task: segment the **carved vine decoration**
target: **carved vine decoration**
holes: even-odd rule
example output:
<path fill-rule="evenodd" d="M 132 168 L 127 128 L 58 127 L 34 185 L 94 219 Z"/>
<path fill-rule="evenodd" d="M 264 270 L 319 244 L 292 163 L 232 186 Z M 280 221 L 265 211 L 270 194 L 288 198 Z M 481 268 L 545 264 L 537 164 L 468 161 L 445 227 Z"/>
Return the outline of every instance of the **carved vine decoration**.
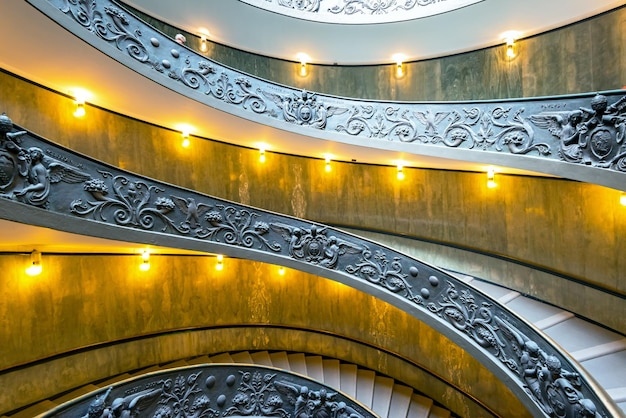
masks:
<path fill-rule="evenodd" d="M 209 366 L 201 368 L 175 370 L 137 379 L 110 387 L 101 395 L 97 395 L 87 401 L 76 401 L 59 410 L 46 414 L 48 418 L 59 416 L 87 417 L 91 418 L 134 417 L 140 416 L 160 418 L 170 417 L 189 418 L 213 418 L 233 416 L 244 416 L 288 418 L 370 418 L 375 416 L 343 395 L 333 391 L 319 383 L 284 372 L 271 372 L 263 367 Z M 203 379 L 202 374 L 210 374 Z"/>
<path fill-rule="evenodd" d="M 609 106 L 607 96 L 579 99 L 507 102 L 506 106 L 487 102 L 474 105 L 455 103 L 439 104 L 370 102 L 328 96 L 278 85 L 240 73 L 219 64 L 164 36 L 119 7 L 110 0 L 64 0 L 58 8 L 82 27 L 136 61 L 155 71 L 154 79 L 164 76 L 169 80 L 180 83 L 180 87 L 207 97 L 207 103 L 249 111 L 252 115 L 265 115 L 300 129 L 310 129 L 370 140 L 394 141 L 440 147 L 534 156 L 576 164 L 582 164 L 626 173 L 624 97 Z M 373 2 L 345 1 L 341 8 L 370 7 L 379 11 L 397 7 L 409 8 L 434 4 L 431 0 L 406 2 L 385 1 Z M 294 7 L 316 7 L 315 1 L 295 2 L 284 0 L 282 5 Z"/>

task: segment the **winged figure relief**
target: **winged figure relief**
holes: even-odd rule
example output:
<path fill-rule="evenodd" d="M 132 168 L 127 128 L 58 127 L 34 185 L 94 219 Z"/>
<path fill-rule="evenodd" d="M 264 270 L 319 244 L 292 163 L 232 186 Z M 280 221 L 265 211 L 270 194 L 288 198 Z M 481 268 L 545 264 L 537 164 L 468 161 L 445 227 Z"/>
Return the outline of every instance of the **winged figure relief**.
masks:
<path fill-rule="evenodd" d="M 88 174 L 75 167 L 44 155 L 43 151 L 37 147 L 29 147 L 31 148 L 21 150 L 18 155 L 19 174 L 24 180 L 24 185 L 21 189 L 13 190 L 13 197 L 18 200 L 37 206 L 46 207 L 51 188 L 51 184 L 62 182 L 72 184 L 84 182 L 92 177 Z"/>
<path fill-rule="evenodd" d="M 195 199 L 191 197 L 185 198 L 175 196 L 171 196 L 171 197 L 176 205 L 186 216 L 186 217 L 183 223 L 189 225 L 189 227 L 194 228 L 198 227 L 200 224 L 200 220 L 203 214 L 212 208 L 212 206 L 202 203 L 198 203 Z"/>
<path fill-rule="evenodd" d="M 544 112 L 530 116 L 531 122 L 540 128 L 545 129 L 555 137 L 559 138 L 560 142 L 560 155 L 563 160 L 570 162 L 582 162 L 584 157 L 583 149 L 586 144 L 581 139 L 581 123 L 583 119 L 583 112 L 578 111 Z"/>
<path fill-rule="evenodd" d="M 425 135 L 432 137 L 436 137 L 440 135 L 439 134 L 437 127 L 451 112 L 433 112 L 430 109 L 424 112 L 418 111 L 413 113 L 419 121 L 425 126 Z"/>

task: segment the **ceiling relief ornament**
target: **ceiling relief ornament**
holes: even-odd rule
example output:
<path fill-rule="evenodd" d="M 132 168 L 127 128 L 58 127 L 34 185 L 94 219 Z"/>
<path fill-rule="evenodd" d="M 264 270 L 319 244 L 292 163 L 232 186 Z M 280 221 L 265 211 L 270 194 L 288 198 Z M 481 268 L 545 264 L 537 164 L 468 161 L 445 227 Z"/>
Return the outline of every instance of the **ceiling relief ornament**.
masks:
<path fill-rule="evenodd" d="M 118 383 L 91 396 L 83 397 L 57 408 L 42 416 L 47 418 L 60 417 L 80 417 L 99 418 L 122 417 L 169 417 L 192 418 L 246 417 L 303 418 L 375 418 L 375 414 L 345 395 L 314 380 L 285 371 L 260 366 L 222 365 L 195 366 L 154 373 Z"/>
<path fill-rule="evenodd" d="M 269 117 L 271 125 L 307 135 L 354 144 L 359 142 L 372 147 L 372 140 L 397 142 L 416 145 L 416 153 L 421 154 L 424 146 L 430 147 L 433 154 L 445 158 L 447 149 L 493 153 L 480 158 L 492 160 L 499 154 L 525 156 L 570 164 L 588 166 L 626 173 L 625 122 L 623 92 L 604 93 L 596 98 L 589 95 L 543 98 L 529 100 L 479 101 L 475 103 L 441 102 L 422 103 L 412 102 L 382 102 L 336 97 L 280 85 L 245 74 L 211 60 L 155 30 L 110 0 L 48 0 L 70 19 L 67 24 L 85 29 L 87 40 L 97 47 L 103 47 L 105 42 L 140 66 L 133 68 L 155 81 L 218 109 L 265 123 Z M 310 4 L 305 2 L 292 2 L 292 6 Z M 423 1 L 423 7 L 430 7 L 432 2 Z M 436 2 L 441 5 L 451 0 Z"/>
<path fill-rule="evenodd" d="M 574 380 L 568 378 L 577 368 L 564 355 L 540 334 L 500 304 L 447 273 L 392 249 L 325 225 L 265 211 L 147 179 L 87 158 L 56 145 L 12 124 L 7 115 L 0 118 L 0 179 L 2 206 L 15 208 L 4 212 L 7 219 L 16 220 L 24 213 L 49 221 L 69 232 L 97 234 L 104 230 L 125 240 L 137 232 L 146 240 L 158 245 L 160 241 L 181 240 L 181 245 L 190 245 L 213 253 L 217 247 L 221 253 L 267 262 L 270 257 L 274 262 L 342 281 L 381 297 L 445 333 L 448 337 L 466 347 L 493 368 L 491 362 L 502 363 L 513 374 L 500 377 L 516 383 L 542 411 L 565 411 L 563 416 L 546 412 L 546 416 L 575 417 L 581 407 L 599 409 L 599 416 L 610 416 L 601 400 L 594 392 L 594 385 L 582 378 L 582 373 Z M 581 135 L 588 135 L 592 142 L 595 128 L 607 129 L 623 144 L 618 106 L 608 107 L 593 105 L 595 117 L 589 116 L 587 130 L 581 128 Z M 553 377 L 543 376 L 539 390 L 528 378 L 525 356 L 519 342 L 533 341 L 545 354 L 538 364 L 549 370 Z M 493 125 L 508 133 L 525 128 L 523 124 L 504 122 L 490 113 L 483 125 L 484 130 Z M 433 113 L 425 119 L 434 121 L 428 131 L 433 139 L 438 131 L 445 140 L 446 129 L 439 129 L 438 119 L 446 118 Z M 571 402 L 561 408 L 559 399 Z M 471 116 L 470 121 L 482 118 Z"/>
<path fill-rule="evenodd" d="M 273 12 L 301 19 L 327 23 L 360 24 L 390 23 L 422 18 L 448 12 L 478 3 L 483 0 L 239 0 L 250 5 Z"/>

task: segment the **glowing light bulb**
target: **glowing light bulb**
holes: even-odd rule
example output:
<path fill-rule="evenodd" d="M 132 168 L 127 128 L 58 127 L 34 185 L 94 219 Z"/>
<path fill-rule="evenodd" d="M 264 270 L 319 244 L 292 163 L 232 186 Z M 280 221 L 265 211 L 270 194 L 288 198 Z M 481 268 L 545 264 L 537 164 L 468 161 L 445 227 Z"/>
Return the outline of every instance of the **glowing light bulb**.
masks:
<path fill-rule="evenodd" d="M 222 271 L 224 267 L 223 260 L 223 255 L 219 254 L 221 255 L 217 255 L 216 259 L 217 261 L 215 268 L 219 271 Z"/>
<path fill-rule="evenodd" d="M 39 251 L 33 250 L 30 256 L 29 262 L 25 270 L 26 274 L 30 276 L 35 276 L 41 274 L 42 270 L 41 258 L 41 254 Z"/>
<path fill-rule="evenodd" d="M 261 163 L 265 163 L 266 161 L 266 156 L 265 149 L 262 148 L 258 151 L 260 152 L 259 158 L 259 162 Z"/>
<path fill-rule="evenodd" d="M 285 268 L 283 267 L 279 267 L 278 272 L 278 273 L 280 276 L 284 276 L 285 274 Z"/>
<path fill-rule="evenodd" d="M 326 172 L 330 172 L 332 171 L 331 162 L 331 156 L 327 155 L 325 157 L 325 170 Z"/>
<path fill-rule="evenodd" d="M 495 181 L 495 172 L 493 168 L 489 168 L 487 174 L 488 181 L 487 182 L 487 187 L 490 188 L 495 188 L 497 187 L 497 183 Z"/>
<path fill-rule="evenodd" d="M 626 192 L 622 192 L 620 195 L 620 203 L 622 206 L 626 206 Z"/>
<path fill-rule="evenodd" d="M 142 256 L 142 261 L 140 265 L 139 264 L 139 269 L 144 272 L 149 270 L 150 268 L 150 253 L 147 249 L 142 252 L 141 258 Z"/>
<path fill-rule="evenodd" d="M 398 165 L 397 168 L 397 179 L 401 181 L 402 180 L 404 180 L 405 176 L 402 165 Z"/>

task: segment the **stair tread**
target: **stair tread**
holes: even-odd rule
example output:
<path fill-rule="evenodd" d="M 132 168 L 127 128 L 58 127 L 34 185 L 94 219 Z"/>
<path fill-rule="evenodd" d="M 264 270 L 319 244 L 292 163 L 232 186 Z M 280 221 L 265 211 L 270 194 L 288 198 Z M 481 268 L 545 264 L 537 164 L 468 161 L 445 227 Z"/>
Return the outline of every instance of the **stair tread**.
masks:
<path fill-rule="evenodd" d="M 433 405 L 433 400 L 427 397 L 414 393 L 411 398 L 411 402 L 409 410 L 407 417 L 412 418 L 428 418 L 431 408 Z"/>
<path fill-rule="evenodd" d="M 333 359 L 324 359 L 323 362 L 324 378 L 325 384 L 336 389 L 341 390 L 341 375 L 340 364 L 339 360 Z"/>
<path fill-rule="evenodd" d="M 358 369 L 356 365 L 352 364 L 343 364 L 343 362 L 340 366 L 340 387 L 343 392 L 350 396 L 354 398 L 356 397 L 357 389 L 357 373 Z"/>
<path fill-rule="evenodd" d="M 313 379 L 320 382 L 324 382 L 323 364 L 321 356 L 306 356 L 305 359 L 306 363 L 307 375 L 308 376 Z"/>
<path fill-rule="evenodd" d="M 231 355 L 233 362 L 237 363 L 250 364 L 254 364 L 254 362 L 249 352 L 245 351 L 241 352 L 233 353 Z"/>
<path fill-rule="evenodd" d="M 233 359 L 229 353 L 222 353 L 217 355 L 211 356 L 210 357 L 211 362 L 216 363 L 233 363 Z"/>
<path fill-rule="evenodd" d="M 285 370 L 291 370 L 287 353 L 283 351 L 279 351 L 281 352 L 276 352 L 270 353 L 270 357 L 275 368 L 276 367 Z"/>
<path fill-rule="evenodd" d="M 307 372 L 305 356 L 303 353 L 295 353 L 289 354 L 287 356 L 289 360 L 290 370 L 296 373 L 307 376 Z"/>
<path fill-rule="evenodd" d="M 273 363 L 268 352 L 266 351 L 260 351 L 256 352 L 250 353 L 250 355 L 254 363 L 259 365 L 268 366 L 273 366 Z"/>
<path fill-rule="evenodd" d="M 187 360 L 186 363 L 189 365 L 196 365 L 207 364 L 211 363 L 211 359 L 208 355 L 204 355 Z"/>
<path fill-rule="evenodd" d="M 388 417 L 408 417 L 408 412 L 410 407 L 411 401 L 411 397 L 413 393 L 413 389 L 408 386 L 402 385 L 395 383 L 393 391 L 391 401 L 389 406 L 389 410 Z"/>
<path fill-rule="evenodd" d="M 429 418 L 448 418 L 451 416 L 451 412 L 448 410 L 444 408 L 442 408 L 438 406 L 433 405 L 430 411 Z"/>
<path fill-rule="evenodd" d="M 381 416 L 388 416 L 394 387 L 394 380 L 390 378 L 378 375 L 375 377 L 372 404 L 372 410 Z"/>
<path fill-rule="evenodd" d="M 373 403 L 374 391 L 374 386 L 376 374 L 373 370 L 358 369 L 357 374 L 356 399 L 371 409 Z"/>

